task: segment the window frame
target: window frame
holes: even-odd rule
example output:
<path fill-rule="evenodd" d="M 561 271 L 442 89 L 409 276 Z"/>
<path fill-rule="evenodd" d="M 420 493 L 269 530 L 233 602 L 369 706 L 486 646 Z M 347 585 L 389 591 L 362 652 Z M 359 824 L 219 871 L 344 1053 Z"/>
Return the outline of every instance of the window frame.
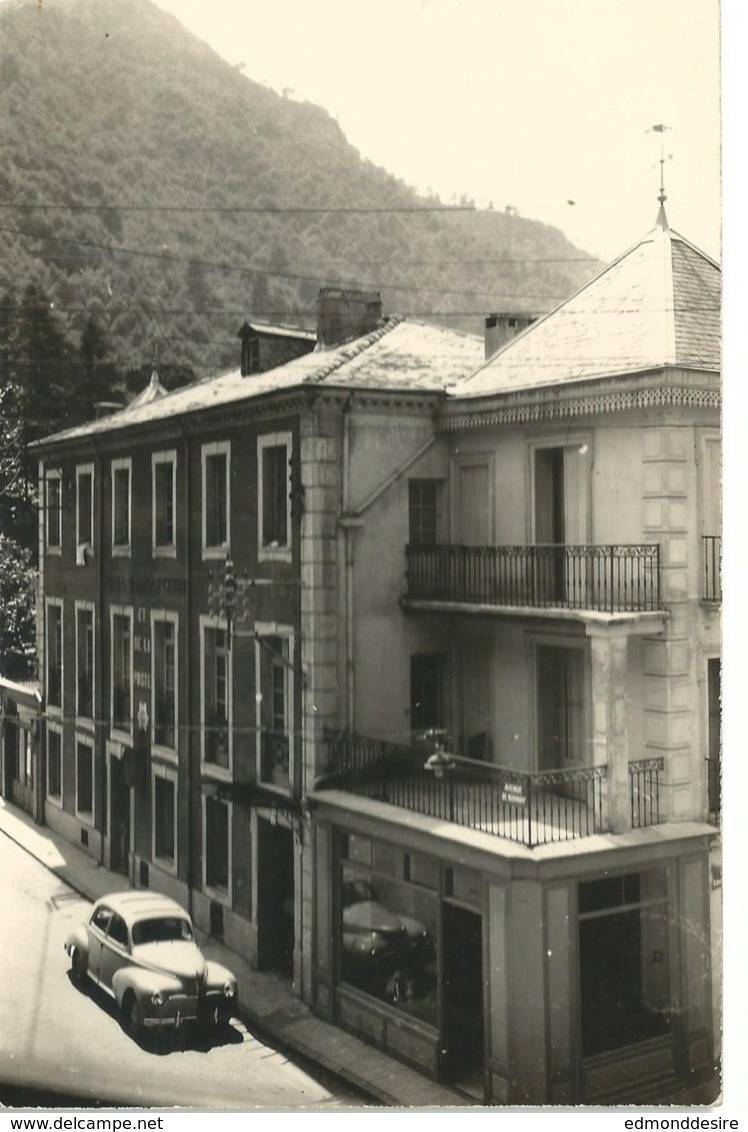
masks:
<path fill-rule="evenodd" d="M 293 458 L 293 438 L 291 431 L 280 431 L 257 436 L 257 467 L 258 561 L 278 561 L 291 562 L 293 547 L 291 493 L 291 462 Z M 284 448 L 287 490 L 285 494 L 286 520 L 286 542 L 275 546 L 264 542 L 265 507 L 264 502 L 265 490 L 264 455 L 266 451 L 275 448 Z"/>
<path fill-rule="evenodd" d="M 111 550 L 113 556 L 130 557 L 132 552 L 132 457 L 122 457 L 120 458 L 112 459 L 110 467 L 111 475 Z M 118 473 L 127 472 L 128 479 L 127 504 L 127 539 L 124 543 L 116 541 L 118 532 L 117 511 L 117 486 Z"/>
<path fill-rule="evenodd" d="M 133 714 L 134 704 L 134 607 L 112 604 L 110 609 L 110 735 L 112 739 L 132 745 L 134 734 Z M 130 707 L 130 729 L 127 731 L 115 726 L 114 708 L 115 668 L 115 617 L 124 617 L 129 619 L 130 635 L 129 659 Z"/>
<path fill-rule="evenodd" d="M 162 609 L 152 609 L 150 613 L 151 633 L 151 716 L 150 727 L 152 754 L 161 758 L 176 763 L 178 756 L 179 711 L 179 612 Z M 156 741 L 157 712 L 156 707 L 158 688 L 156 625 L 166 623 L 174 625 L 174 746 L 170 747 Z"/>
<path fill-rule="evenodd" d="M 45 552 L 50 555 L 62 555 L 62 517 L 63 505 L 62 501 L 63 487 L 62 473 L 59 468 L 46 469 L 44 474 Z M 52 483 L 56 483 L 57 497 L 55 542 L 51 541 L 51 522 L 52 510 L 50 504 L 50 488 Z"/>
<path fill-rule="evenodd" d="M 154 557 L 163 557 L 172 558 L 177 556 L 177 512 L 176 497 L 177 475 L 177 449 L 171 449 L 152 453 L 151 460 L 152 484 L 151 498 L 152 508 L 152 553 Z M 171 496 L 172 518 L 172 537 L 170 542 L 158 542 L 159 514 L 159 478 L 158 469 L 162 468 L 171 463 Z"/>
<path fill-rule="evenodd" d="M 64 713 L 65 665 L 64 632 L 64 602 L 62 598 L 49 597 L 45 599 L 45 701 L 46 710 L 49 715 L 62 717 Z M 50 608 L 58 609 L 60 614 L 59 623 L 59 643 L 60 701 L 58 705 L 50 702 L 49 694 L 50 648 Z"/>
<path fill-rule="evenodd" d="M 78 464 L 75 471 L 76 479 L 76 551 L 76 562 L 80 565 L 85 565 L 85 558 L 82 558 L 80 553 L 85 547 L 93 554 L 95 547 L 95 521 L 94 517 L 95 507 L 95 468 L 93 463 Z M 90 511 L 88 537 L 81 538 L 81 481 L 87 477 L 90 481 Z"/>
<path fill-rule="evenodd" d="M 199 618 L 200 640 L 200 744 L 201 770 L 203 774 L 224 781 L 231 781 L 233 773 L 233 648 L 227 643 L 226 701 L 228 757 L 228 766 L 224 767 L 206 758 L 207 750 L 206 721 L 208 704 L 206 697 L 207 671 L 207 658 L 206 646 L 207 634 L 219 631 L 228 633 L 228 624 L 227 619 L 203 614 Z M 215 681 L 215 674 L 211 673 L 211 680 Z"/>
<path fill-rule="evenodd" d="M 438 546 L 440 539 L 442 506 L 440 497 L 444 489 L 444 480 L 437 477 L 413 477 L 408 479 L 408 546 L 416 548 L 424 548 Z M 422 492 L 427 487 L 433 490 L 433 540 L 423 537 L 424 524 L 420 521 L 417 525 L 419 535 L 414 539 L 415 516 L 421 516 L 426 509 L 421 499 L 414 500 L 415 491 Z"/>
<path fill-rule="evenodd" d="M 95 786 L 94 742 L 93 736 L 75 731 L 75 817 L 89 827 L 95 827 L 95 811 L 96 807 Z M 91 781 L 91 810 L 82 810 L 79 805 L 79 747 L 86 747 L 90 753 Z"/>
<path fill-rule="evenodd" d="M 151 825 L 151 860 L 160 868 L 176 876 L 178 869 L 178 773 L 176 768 L 159 763 L 151 763 L 151 796 L 152 800 L 151 809 L 152 818 Z M 156 800 L 157 780 L 161 780 L 171 783 L 173 794 L 173 854 L 171 858 L 163 856 L 157 852 L 157 817 Z"/>
<path fill-rule="evenodd" d="M 64 779 L 63 728 L 62 723 L 52 719 L 47 719 L 46 724 L 47 745 L 46 750 L 46 773 L 45 796 L 48 801 L 60 809 L 64 809 Z M 57 735 L 59 740 L 59 781 L 60 789 L 59 794 L 52 793 L 50 789 L 50 744 L 49 737 L 51 733 Z"/>
<path fill-rule="evenodd" d="M 256 707 L 255 750 L 256 772 L 257 780 L 264 788 L 286 796 L 293 792 L 295 776 L 295 673 L 294 668 L 295 636 L 293 626 L 271 622 L 256 622 L 254 626 L 255 642 L 255 703 Z M 267 647 L 262 645 L 260 638 L 279 637 L 287 643 L 288 656 L 282 665 L 284 673 L 285 725 L 288 742 L 288 786 L 281 786 L 263 777 L 262 768 L 262 706 L 263 662 L 272 664 L 273 660 Z"/>
<path fill-rule="evenodd" d="M 539 650 L 551 648 L 568 652 L 574 652 L 581 655 L 582 677 L 582 693 L 581 714 L 582 746 L 581 759 L 571 758 L 565 755 L 563 764 L 556 769 L 572 769 L 592 766 L 594 762 L 593 724 L 592 663 L 588 638 L 572 637 L 563 635 L 555 636 L 551 634 L 531 634 L 530 641 L 532 656 L 532 748 L 535 771 L 544 769 L 541 765 L 541 734 L 540 711 L 541 683 Z"/>
<path fill-rule="evenodd" d="M 90 601 L 75 600 L 75 705 L 76 727 L 82 727 L 91 728 L 95 727 L 96 707 L 96 605 Z M 91 685 L 91 716 L 83 715 L 80 710 L 80 691 L 79 684 L 81 675 L 80 670 L 80 616 L 83 613 L 91 615 L 91 669 L 90 673 Z"/>
<path fill-rule="evenodd" d="M 230 907 L 232 902 L 233 880 L 232 857 L 233 829 L 233 802 L 221 799 L 203 792 L 201 796 L 202 816 L 202 882 L 203 892 L 211 898 L 226 907 Z M 225 807 L 227 811 L 227 876 L 228 884 L 226 888 L 209 884 L 208 880 L 207 825 L 207 805 L 208 801 Z"/>
<path fill-rule="evenodd" d="M 225 558 L 231 543 L 231 440 L 207 442 L 201 446 L 201 477 L 202 555 L 203 559 Z M 207 542 L 208 529 L 207 468 L 208 459 L 222 455 L 225 459 L 226 473 L 226 525 L 225 538 L 220 544 Z"/>

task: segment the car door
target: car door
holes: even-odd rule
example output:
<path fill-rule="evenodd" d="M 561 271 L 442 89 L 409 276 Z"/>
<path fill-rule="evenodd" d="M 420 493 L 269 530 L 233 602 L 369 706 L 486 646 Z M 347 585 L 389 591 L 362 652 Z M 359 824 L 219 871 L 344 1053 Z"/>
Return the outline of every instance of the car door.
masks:
<path fill-rule="evenodd" d="M 87 928 L 88 938 L 88 966 L 89 974 L 95 981 L 99 982 L 99 969 L 102 950 L 112 916 L 112 910 L 102 905 L 96 909 L 92 915 Z"/>
<path fill-rule="evenodd" d="M 127 926 L 123 918 L 115 913 L 111 918 L 106 937 L 102 945 L 99 970 L 99 983 L 109 991 L 112 987 L 112 981 L 117 971 L 130 962 L 129 943 L 129 934 Z"/>

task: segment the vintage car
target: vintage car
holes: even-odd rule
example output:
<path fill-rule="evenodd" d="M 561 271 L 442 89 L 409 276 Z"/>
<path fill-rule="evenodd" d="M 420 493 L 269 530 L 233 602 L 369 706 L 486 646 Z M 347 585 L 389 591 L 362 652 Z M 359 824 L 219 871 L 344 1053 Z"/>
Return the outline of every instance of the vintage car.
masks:
<path fill-rule="evenodd" d="M 410 976 L 416 978 L 433 957 L 434 947 L 430 932 L 416 919 L 390 910 L 382 903 L 368 878 L 356 875 L 346 870 L 343 877 L 342 900 L 342 953 L 344 974 L 358 984 L 368 985 L 377 993 L 383 993 L 387 998 L 396 999 L 399 995 L 403 980 Z"/>
<path fill-rule="evenodd" d="M 102 897 L 94 904 L 89 921 L 70 931 L 64 946 L 70 958 L 72 977 L 81 984 L 88 977 L 116 1000 L 125 1029 L 136 1037 L 145 1029 L 177 1028 L 195 1019 L 217 1026 L 228 1021 L 234 1012 L 237 1001 L 237 983 L 231 972 L 221 965 L 205 959 L 198 947 L 190 918 L 177 902 L 154 892 L 130 890 Z"/>

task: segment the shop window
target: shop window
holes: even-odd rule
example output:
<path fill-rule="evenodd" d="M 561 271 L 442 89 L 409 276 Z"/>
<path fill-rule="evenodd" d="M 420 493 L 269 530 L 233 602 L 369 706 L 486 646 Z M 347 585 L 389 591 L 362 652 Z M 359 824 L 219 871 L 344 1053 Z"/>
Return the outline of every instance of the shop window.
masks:
<path fill-rule="evenodd" d="M 132 731 L 132 704 L 133 700 L 132 689 L 132 613 L 128 610 L 112 610 L 112 729 L 129 735 Z"/>
<path fill-rule="evenodd" d="M 47 605 L 47 655 L 46 659 L 47 679 L 47 706 L 61 711 L 63 704 L 62 694 L 63 690 L 63 613 L 62 604 L 50 601 Z"/>
<path fill-rule="evenodd" d="M 78 738 L 76 742 L 76 815 L 89 823 L 93 823 L 94 797 L 93 764 L 93 744 L 89 741 Z"/>
<path fill-rule="evenodd" d="M 409 495 L 409 546 L 414 547 L 434 546 L 437 542 L 439 493 L 441 486 L 440 481 L 429 479 L 412 479 L 408 481 Z"/>
<path fill-rule="evenodd" d="M 152 713 L 153 728 L 152 739 L 154 746 L 173 752 L 176 750 L 177 706 L 177 687 L 176 683 L 177 663 L 177 614 L 152 613 L 152 686 L 153 690 Z"/>
<path fill-rule="evenodd" d="M 213 557 L 224 554 L 230 542 L 230 442 L 216 442 L 202 446 L 202 485 L 203 551 L 204 557 Z"/>
<path fill-rule="evenodd" d="M 176 865 L 176 775 L 174 771 L 164 767 L 154 766 L 152 771 L 153 803 L 153 840 L 152 851 L 154 859 L 173 870 Z"/>
<path fill-rule="evenodd" d="M 112 550 L 114 554 L 130 554 L 131 540 L 131 458 L 112 460 Z"/>
<path fill-rule="evenodd" d="M 204 796 L 203 852 L 204 868 L 204 884 L 206 888 L 226 896 L 230 889 L 230 804 L 212 797 Z"/>
<path fill-rule="evenodd" d="M 410 699 L 411 729 L 417 733 L 432 729 L 442 729 L 444 725 L 444 680 L 445 658 L 442 654 L 413 654 L 410 659 Z"/>
<path fill-rule="evenodd" d="M 93 723 L 94 715 L 94 608 L 76 602 L 76 717 Z"/>
<path fill-rule="evenodd" d="M 77 546 L 80 550 L 85 547 L 93 550 L 94 540 L 94 529 L 93 496 L 94 474 L 93 465 L 81 465 L 76 470 L 76 520 Z"/>
<path fill-rule="evenodd" d="M 437 893 L 405 879 L 410 855 L 398 847 L 369 842 L 354 835 L 342 838 L 341 849 L 338 939 L 341 981 L 364 993 L 430 1025 L 437 1026 Z M 368 858 L 374 860 L 374 868 L 368 868 L 357 861 Z"/>
<path fill-rule="evenodd" d="M 202 680 L 203 763 L 212 767 L 228 770 L 231 764 L 231 662 L 228 633 L 224 623 L 211 622 L 201 617 Z"/>
<path fill-rule="evenodd" d="M 175 556 L 176 550 L 175 505 L 176 481 L 176 451 L 153 453 L 152 460 L 152 535 L 153 551 L 155 555 Z"/>
<path fill-rule="evenodd" d="M 49 799 L 62 805 L 62 733 L 59 727 L 47 724 L 47 795 Z"/>
<path fill-rule="evenodd" d="M 46 549 L 52 553 L 60 553 L 62 544 L 62 480 L 59 472 L 51 471 L 46 474 L 45 481 L 46 525 L 45 523 Z"/>
<path fill-rule="evenodd" d="M 601 1054 L 668 1033 L 671 1026 L 671 972 L 669 942 L 667 878 L 664 868 L 580 883 L 578 893 L 579 915 L 579 971 L 582 1053 L 585 1057 Z"/>
<path fill-rule="evenodd" d="M 291 436 L 286 432 L 259 437 L 258 441 L 259 523 L 259 555 L 261 559 L 276 557 L 287 559 L 290 552 L 291 530 L 291 484 L 290 480 Z"/>
<path fill-rule="evenodd" d="M 256 637 L 256 698 L 258 721 L 257 741 L 258 745 L 259 777 L 263 783 L 285 790 L 290 789 L 292 778 L 292 752 L 293 674 L 291 666 L 293 640 L 289 629 L 265 626 L 258 623 L 255 627 Z"/>

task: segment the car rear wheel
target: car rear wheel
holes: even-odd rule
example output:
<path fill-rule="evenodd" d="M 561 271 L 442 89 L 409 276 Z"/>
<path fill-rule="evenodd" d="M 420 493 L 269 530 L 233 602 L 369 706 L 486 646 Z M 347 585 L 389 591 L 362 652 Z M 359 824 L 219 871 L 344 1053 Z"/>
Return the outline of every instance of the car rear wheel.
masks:
<path fill-rule="evenodd" d="M 133 1038 L 138 1038 L 140 1035 L 142 1024 L 141 1014 L 139 1004 L 136 995 L 132 992 L 128 992 L 125 996 L 122 1005 L 122 1016 L 123 1026 Z"/>

